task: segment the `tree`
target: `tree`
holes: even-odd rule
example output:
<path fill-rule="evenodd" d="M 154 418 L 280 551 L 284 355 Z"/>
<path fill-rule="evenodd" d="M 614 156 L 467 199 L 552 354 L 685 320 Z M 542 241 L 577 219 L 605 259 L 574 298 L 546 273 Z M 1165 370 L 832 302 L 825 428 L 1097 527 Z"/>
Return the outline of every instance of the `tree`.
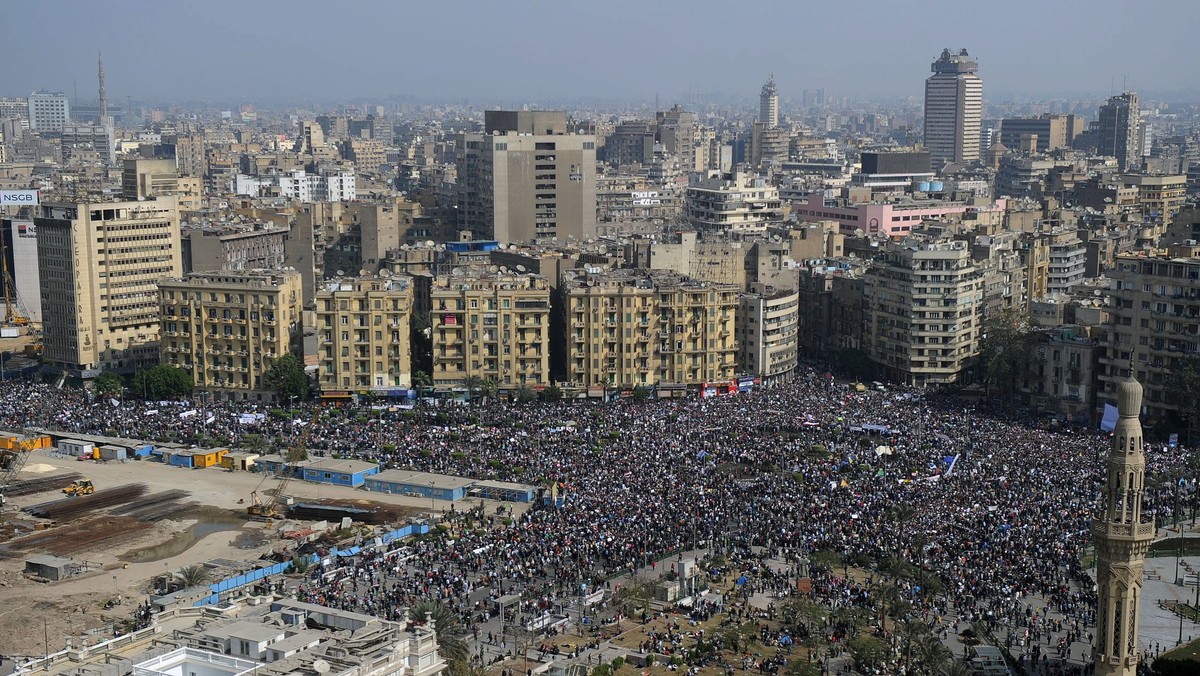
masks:
<path fill-rule="evenodd" d="M 411 365 L 414 370 L 427 373 L 432 372 L 433 367 L 432 360 L 432 339 L 431 318 L 429 312 L 419 312 L 412 315 L 410 323 L 410 356 Z"/>
<path fill-rule="evenodd" d="M 633 389 L 632 398 L 636 401 L 644 401 L 650 398 L 651 391 L 648 387 L 639 384 Z"/>
<path fill-rule="evenodd" d="M 1169 401 L 1176 406 L 1179 418 L 1191 428 L 1200 427 L 1200 358 L 1194 356 L 1185 359 L 1182 363 L 1181 367 L 1176 369 L 1168 381 L 1166 393 Z"/>
<path fill-rule="evenodd" d="M 309 395 L 309 380 L 303 365 L 295 355 L 288 353 L 272 361 L 264 377 L 264 381 L 268 388 L 274 391 L 282 399 L 306 399 Z"/>
<path fill-rule="evenodd" d="M 980 362 L 985 385 L 996 390 L 1008 405 L 1028 372 L 1032 357 L 1032 336 L 1028 322 L 1015 311 L 1007 309 L 986 319 L 983 325 L 983 331 L 980 347 Z"/>
<path fill-rule="evenodd" d="M 902 547 L 908 524 L 916 514 L 916 508 L 911 505 L 905 503 L 901 503 L 894 506 L 890 511 L 890 516 L 897 526 L 897 555 Z"/>
<path fill-rule="evenodd" d="M 484 378 L 481 384 L 481 392 L 487 401 L 491 402 L 494 401 L 497 394 L 498 385 L 495 379 L 491 376 Z"/>
<path fill-rule="evenodd" d="M 887 646 L 880 638 L 866 634 L 860 634 L 849 641 L 847 645 L 850 653 L 856 664 L 867 670 L 872 670 L 883 666 L 888 651 Z"/>
<path fill-rule="evenodd" d="M 484 378 L 477 375 L 468 375 L 463 380 L 463 387 L 467 390 L 468 398 L 471 403 L 476 403 L 482 392 L 484 387 Z"/>
<path fill-rule="evenodd" d="M 413 383 L 419 391 L 429 387 L 432 385 L 432 379 L 428 372 L 421 370 L 416 370 L 413 375 Z"/>
<path fill-rule="evenodd" d="M 437 635 L 440 655 L 445 658 L 452 671 L 465 665 L 469 658 L 469 650 L 465 638 L 467 633 L 466 629 L 459 621 L 457 615 L 444 605 L 433 601 L 424 600 L 413 603 L 408 609 L 410 621 L 416 624 L 424 624 L 431 620 Z"/>
<path fill-rule="evenodd" d="M 181 398 L 191 396 L 194 386 L 191 375 L 188 371 L 167 365 L 160 365 L 139 371 L 133 377 L 130 389 L 135 396 L 139 395 L 148 400 L 157 400 Z"/>
<path fill-rule="evenodd" d="M 918 639 L 915 645 L 915 655 L 917 660 L 924 668 L 924 673 L 937 674 L 944 673 L 949 667 L 952 661 L 952 656 L 950 651 L 937 636 L 927 633 Z"/>
<path fill-rule="evenodd" d="M 537 400 L 537 393 L 533 388 L 526 384 L 521 384 L 516 388 L 515 395 L 516 401 L 520 403 L 528 403 Z"/>
<path fill-rule="evenodd" d="M 93 388 L 99 395 L 109 397 L 119 395 L 122 390 L 123 384 L 122 378 L 112 371 L 103 371 L 93 382 Z"/>
<path fill-rule="evenodd" d="M 186 589 L 200 586 L 209 580 L 210 576 L 208 571 L 203 565 L 189 565 L 178 570 L 175 574 L 181 585 Z"/>
<path fill-rule="evenodd" d="M 861 380 L 868 378 L 874 373 L 874 364 L 866 353 L 860 350 L 852 348 L 845 348 L 833 353 L 832 365 L 843 373 Z"/>
<path fill-rule="evenodd" d="M 562 399 L 563 394 L 561 388 L 554 384 L 550 384 L 541 391 L 541 396 L 544 402 L 556 402 Z"/>

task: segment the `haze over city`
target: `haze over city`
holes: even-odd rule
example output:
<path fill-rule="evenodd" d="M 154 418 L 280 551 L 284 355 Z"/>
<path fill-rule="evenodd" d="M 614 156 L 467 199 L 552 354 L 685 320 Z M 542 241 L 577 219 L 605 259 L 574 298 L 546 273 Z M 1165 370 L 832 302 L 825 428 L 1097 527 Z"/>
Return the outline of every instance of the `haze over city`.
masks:
<path fill-rule="evenodd" d="M 1106 95 L 1125 87 L 1172 97 L 1196 89 L 1196 56 L 1176 47 L 1189 43 L 1200 20 L 1200 4 L 1186 0 L 1065 2 L 1010 1 L 811 3 L 617 0 L 596 3 L 456 0 L 430 3 L 294 0 L 287 2 L 155 2 L 116 0 L 15 3 L 6 7 L 1 57 L 7 66 L 2 93 L 20 96 L 36 89 L 91 91 L 96 50 L 104 49 L 112 95 L 156 102 L 195 100 L 262 103 L 398 98 L 426 101 L 651 101 L 684 101 L 697 94 L 746 99 L 764 73 L 774 72 L 785 99 L 813 87 L 859 100 L 918 96 L 931 54 L 942 46 L 965 47 L 979 59 L 989 98 Z"/>

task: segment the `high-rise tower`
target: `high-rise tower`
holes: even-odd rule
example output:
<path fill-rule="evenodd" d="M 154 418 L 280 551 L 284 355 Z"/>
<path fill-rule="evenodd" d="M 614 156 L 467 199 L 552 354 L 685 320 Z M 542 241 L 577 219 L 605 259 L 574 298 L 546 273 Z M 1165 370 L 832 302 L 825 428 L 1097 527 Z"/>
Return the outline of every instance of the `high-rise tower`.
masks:
<path fill-rule="evenodd" d="M 1119 95 L 1110 97 L 1104 105 L 1100 107 L 1099 116 L 1098 151 L 1100 155 L 1115 157 L 1122 172 L 1137 170 L 1141 166 L 1143 129 L 1140 119 L 1139 99 L 1137 93 L 1127 92 Z"/>
<path fill-rule="evenodd" d="M 924 135 L 926 148 L 930 151 L 934 168 L 939 169 L 949 162 L 970 162 L 979 158 L 981 142 L 982 98 L 982 81 L 976 74 L 979 64 L 963 49 L 956 55 L 945 49 L 938 60 L 932 63 L 931 69 L 934 74 L 925 83 Z"/>
<path fill-rule="evenodd" d="M 1097 623 L 1093 655 L 1096 676 L 1135 676 L 1139 659 L 1138 630 L 1144 557 L 1155 535 L 1154 521 L 1143 521 L 1143 498 L 1145 467 L 1142 430 L 1139 418 L 1143 388 L 1133 377 L 1132 364 L 1129 377 L 1117 385 L 1119 419 L 1113 432 L 1112 445 L 1107 464 L 1107 477 L 1102 508 L 1092 527 L 1097 559 L 1096 581 L 1098 590 Z"/>
<path fill-rule="evenodd" d="M 759 122 L 767 128 L 774 128 L 778 126 L 778 100 L 777 89 L 773 74 L 771 74 L 769 80 L 763 85 L 760 96 Z"/>

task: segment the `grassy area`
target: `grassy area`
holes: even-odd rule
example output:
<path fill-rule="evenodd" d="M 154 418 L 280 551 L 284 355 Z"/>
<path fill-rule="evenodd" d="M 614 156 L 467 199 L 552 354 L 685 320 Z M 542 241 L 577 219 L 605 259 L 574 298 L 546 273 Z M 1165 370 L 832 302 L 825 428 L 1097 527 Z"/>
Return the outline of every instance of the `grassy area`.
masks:
<path fill-rule="evenodd" d="M 1154 672 L 1163 676 L 1182 676 L 1194 674 L 1200 672 L 1200 639 L 1197 639 L 1163 654 L 1154 661 Z"/>
<path fill-rule="evenodd" d="M 1150 547 L 1147 556 L 1152 557 L 1174 556 L 1178 554 L 1180 550 L 1180 541 L 1178 537 L 1174 537 L 1153 543 Z M 1183 538 L 1183 556 L 1200 556 L 1200 538 Z"/>

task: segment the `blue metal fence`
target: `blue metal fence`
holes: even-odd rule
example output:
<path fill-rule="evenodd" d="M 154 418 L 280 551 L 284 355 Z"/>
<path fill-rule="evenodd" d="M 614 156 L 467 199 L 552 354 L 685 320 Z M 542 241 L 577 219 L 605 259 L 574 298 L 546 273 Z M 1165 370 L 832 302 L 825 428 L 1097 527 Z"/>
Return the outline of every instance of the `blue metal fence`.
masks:
<path fill-rule="evenodd" d="M 197 607 L 218 603 L 222 594 L 238 588 L 258 582 L 267 577 L 284 573 L 292 564 L 290 560 L 257 569 L 225 579 L 210 585 L 211 595 L 196 601 L 193 605 Z M 408 525 L 397 530 L 386 533 L 380 539 L 385 547 L 398 540 L 412 536 L 428 533 L 430 529 L 426 523 L 418 525 Z M 374 543 L 365 547 L 354 546 L 343 550 L 332 550 L 331 555 L 346 557 L 355 555 L 365 550 L 373 549 Z M 305 562 L 311 564 L 319 561 L 320 557 L 314 554 L 303 558 Z"/>

